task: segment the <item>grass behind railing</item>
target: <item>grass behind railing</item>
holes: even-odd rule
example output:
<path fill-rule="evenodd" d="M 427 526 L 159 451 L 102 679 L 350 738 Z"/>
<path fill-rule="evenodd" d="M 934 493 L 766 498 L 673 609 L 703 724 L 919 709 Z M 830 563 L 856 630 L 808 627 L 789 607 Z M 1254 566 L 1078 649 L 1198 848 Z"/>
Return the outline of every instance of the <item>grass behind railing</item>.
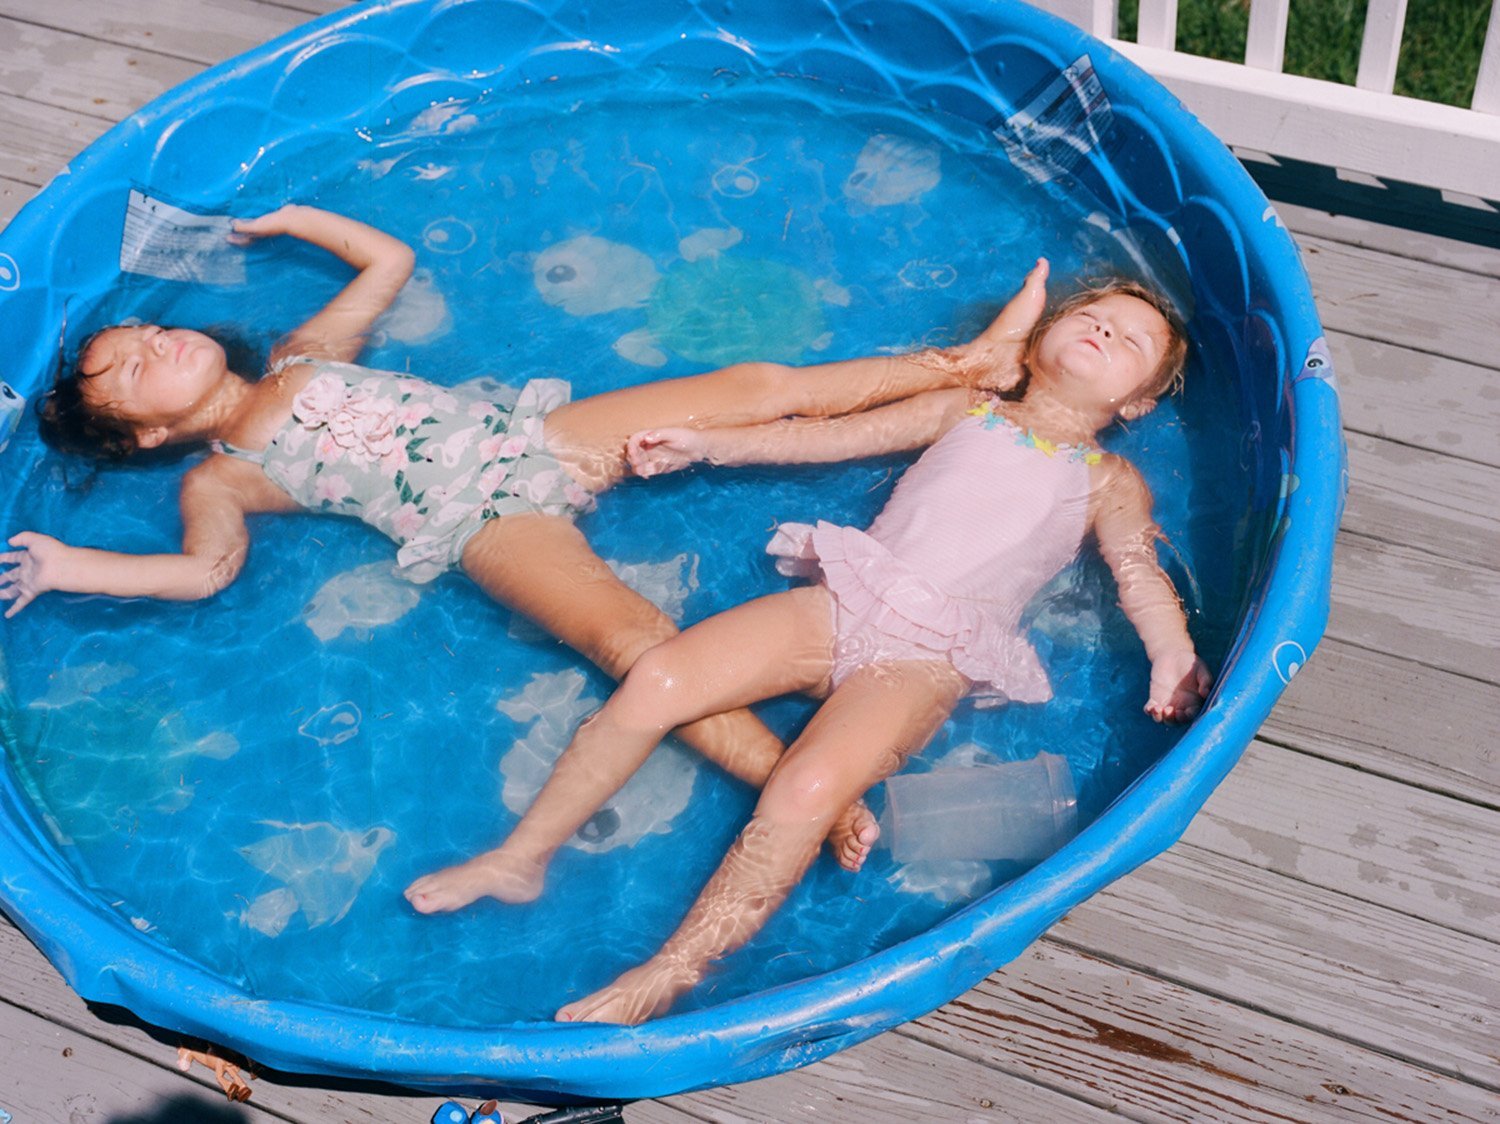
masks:
<path fill-rule="evenodd" d="M 1466 107 L 1472 100 L 1484 35 L 1492 0 L 1409 0 L 1395 87 L 1397 94 Z M 1357 72 L 1365 12 L 1365 0 L 1291 0 L 1284 68 L 1287 73 L 1353 84 Z M 1177 48 L 1184 52 L 1233 61 L 1243 61 L 1249 15 L 1249 0 L 1179 0 Z M 1138 0 L 1120 0 L 1120 37 L 1133 41 L 1136 35 Z"/>

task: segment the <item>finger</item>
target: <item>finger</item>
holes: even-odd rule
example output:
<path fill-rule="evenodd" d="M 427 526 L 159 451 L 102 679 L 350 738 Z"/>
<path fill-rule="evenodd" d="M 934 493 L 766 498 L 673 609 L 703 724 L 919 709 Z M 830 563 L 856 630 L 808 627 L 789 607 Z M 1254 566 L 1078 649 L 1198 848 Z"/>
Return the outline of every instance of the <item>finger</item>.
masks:
<path fill-rule="evenodd" d="M 30 594 L 24 593 L 15 599 L 15 603 L 5 612 L 5 619 L 10 619 L 14 617 L 35 599 L 35 594 Z"/>
<path fill-rule="evenodd" d="M 34 532 L 19 532 L 8 539 L 8 545 L 23 548 L 27 548 L 41 536 Z"/>

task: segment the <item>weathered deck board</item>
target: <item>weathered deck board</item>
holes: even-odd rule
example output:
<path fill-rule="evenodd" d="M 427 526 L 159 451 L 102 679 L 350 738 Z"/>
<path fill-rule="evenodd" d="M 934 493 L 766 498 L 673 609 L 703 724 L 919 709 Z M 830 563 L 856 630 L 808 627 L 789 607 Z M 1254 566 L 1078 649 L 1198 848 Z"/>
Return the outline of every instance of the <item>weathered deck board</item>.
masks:
<path fill-rule="evenodd" d="M 1493 732 L 1500 717 L 1500 687 L 1427 667 L 1385 652 L 1373 651 L 1335 640 L 1325 640 L 1308 667 L 1292 681 L 1259 736 L 1263 739 L 1399 781 L 1500 807 L 1500 753 Z"/>
<path fill-rule="evenodd" d="M 1500 1091 L 1500 1060 L 1494 1048 L 1500 1026 L 1500 949 L 1492 942 L 1427 923 L 1417 916 L 1374 907 L 1352 895 L 1363 886 L 1357 881 L 1346 892 L 1326 890 L 1185 844 L 1180 844 L 1069 913 L 1051 932 L 1056 941 L 1215 998 L 1227 1000 L 1427 1068 Z"/>
<path fill-rule="evenodd" d="M 1045 939 L 1016 962 L 970 992 L 903 1031 L 970 1052 L 990 1063 L 1062 1089 L 1080 1090 L 1093 1101 L 1139 1120 L 1215 1121 L 1330 1120 L 1476 1121 L 1493 1118 L 1494 1094 L 1379 1052 L 1354 1048 L 1337 1037 L 1316 1033 L 1237 1004 L 1219 1000 Z"/>
<path fill-rule="evenodd" d="M 1326 328 L 1432 355 L 1440 355 L 1494 370 L 1500 367 L 1492 336 L 1495 309 L 1500 306 L 1500 279 L 1483 273 L 1458 271 L 1438 264 L 1392 254 L 1379 254 L 1379 274 L 1372 274 L 1372 252 L 1311 234 L 1298 239 L 1317 296 L 1320 316 Z"/>
<path fill-rule="evenodd" d="M 1443 560 L 1411 547 L 1344 534 L 1338 543 L 1328 635 L 1375 650 L 1392 650 L 1430 667 L 1500 683 L 1500 573 L 1492 568 Z"/>
<path fill-rule="evenodd" d="M 1490 941 L 1500 940 L 1500 812 L 1270 745 L 1256 743 L 1185 832 L 1183 842 L 1328 890 L 1357 894 L 1360 899 Z"/>
<path fill-rule="evenodd" d="M 1346 434 L 1353 501 L 1347 505 L 1343 531 L 1388 543 L 1400 543 L 1445 559 L 1484 568 L 1492 563 L 1495 543 L 1500 537 L 1500 468 L 1356 433 Z"/>
<path fill-rule="evenodd" d="M 109 42 L 66 33 L 0 16 L 0 40 L 8 43 L 4 68 L 0 68 L 0 93 L 86 115 L 118 121 L 165 90 L 201 71 L 201 63 L 154 54 L 142 65 L 146 52 Z"/>
<path fill-rule="evenodd" d="M 153 0 L 149 3 L 110 5 L 91 0 L 0 0 L 0 15 L 53 30 L 195 63 L 199 70 L 260 45 L 320 14 L 307 4 L 305 10 L 253 0 Z M 97 93 L 101 84 L 96 81 L 80 84 Z"/>

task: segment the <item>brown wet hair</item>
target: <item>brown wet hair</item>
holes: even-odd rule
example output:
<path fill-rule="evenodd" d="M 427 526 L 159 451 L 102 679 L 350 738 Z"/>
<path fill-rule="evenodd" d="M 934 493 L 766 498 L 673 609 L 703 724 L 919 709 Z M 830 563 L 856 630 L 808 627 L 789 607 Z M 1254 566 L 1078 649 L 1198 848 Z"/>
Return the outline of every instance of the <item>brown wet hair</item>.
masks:
<path fill-rule="evenodd" d="M 89 380 L 103 371 L 84 369 L 84 361 L 93 345 L 104 333 L 119 328 L 139 326 L 133 323 L 109 324 L 96 330 L 84 339 L 71 357 L 59 352 L 55 385 L 36 403 L 40 436 L 51 447 L 61 452 L 100 461 L 119 462 L 128 459 L 139 451 L 136 433 L 131 423 L 110 413 L 108 409 L 87 400 L 84 389 Z M 264 364 L 253 345 L 231 328 L 213 327 L 200 330 L 224 347 L 231 371 L 262 371 Z"/>

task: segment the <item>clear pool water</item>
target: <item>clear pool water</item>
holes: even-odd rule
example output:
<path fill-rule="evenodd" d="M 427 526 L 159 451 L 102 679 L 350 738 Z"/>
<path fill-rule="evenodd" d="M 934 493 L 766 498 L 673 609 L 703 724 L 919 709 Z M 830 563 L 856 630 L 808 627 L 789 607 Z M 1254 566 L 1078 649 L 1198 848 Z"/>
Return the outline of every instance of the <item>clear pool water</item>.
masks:
<path fill-rule="evenodd" d="M 409 879 L 503 838 L 576 721 L 610 690 L 607 677 L 495 606 L 457 574 L 417 589 L 388 578 L 389 543 L 361 525 L 314 517 L 257 518 L 250 562 L 236 586 L 201 606 L 50 596 L 5 626 L 0 716 L 10 757 L 61 857 L 137 928 L 262 997 L 326 1002 L 442 1025 L 477 1026 L 541 1018 L 646 956 L 671 929 L 750 811 L 751 793 L 670 744 L 557 861 L 544 898 L 526 908 L 484 903 L 451 917 L 417 917 L 399 895 Z M 1039 254 L 1054 259 L 1056 277 L 1093 274 L 1119 258 L 1118 245 L 1078 207 L 1026 185 L 980 126 L 794 80 L 730 80 L 684 100 L 668 70 L 645 70 L 599 82 L 560 81 L 438 106 L 357 134 L 315 133 L 294 155 L 250 164 L 233 213 L 251 214 L 295 197 L 373 221 L 418 247 L 420 272 L 364 359 L 445 382 L 561 375 L 581 395 L 751 357 L 803 362 L 957 341 L 982 328 Z M 581 524 L 602 555 L 688 622 L 784 584 L 761 551 L 775 520 L 825 517 L 862 524 L 877 511 L 903 461 L 831 467 L 699 473 L 617 489 Z M 1084 559 L 1034 606 L 1034 633 L 1058 695 L 1048 706 L 959 711 L 920 761 L 1066 753 L 1088 818 L 1172 744 L 1142 714 L 1148 668 L 1100 563 Z M 1186 394 L 1111 441 L 1148 475 L 1172 549 L 1164 552 L 1210 660 L 1223 654 L 1247 581 L 1234 562 L 1248 490 L 1231 377 L 1195 363 Z M 824 858 L 769 928 L 690 996 L 687 1007 L 720 1001 L 848 963 L 916 932 L 1017 872 L 998 865 L 897 866 L 883 850 L 853 879 Z M 99 472 L 23 447 L 24 485 L 6 497 L 5 524 L 117 550 L 171 550 L 177 545 L 176 482 L 193 457 Z M 135 278 L 88 319 L 241 325 L 263 345 L 313 311 L 347 276 L 338 262 L 284 241 L 251 250 L 245 287 L 209 289 Z M 783 736 L 797 729 L 811 704 L 785 699 L 762 711 Z"/>

